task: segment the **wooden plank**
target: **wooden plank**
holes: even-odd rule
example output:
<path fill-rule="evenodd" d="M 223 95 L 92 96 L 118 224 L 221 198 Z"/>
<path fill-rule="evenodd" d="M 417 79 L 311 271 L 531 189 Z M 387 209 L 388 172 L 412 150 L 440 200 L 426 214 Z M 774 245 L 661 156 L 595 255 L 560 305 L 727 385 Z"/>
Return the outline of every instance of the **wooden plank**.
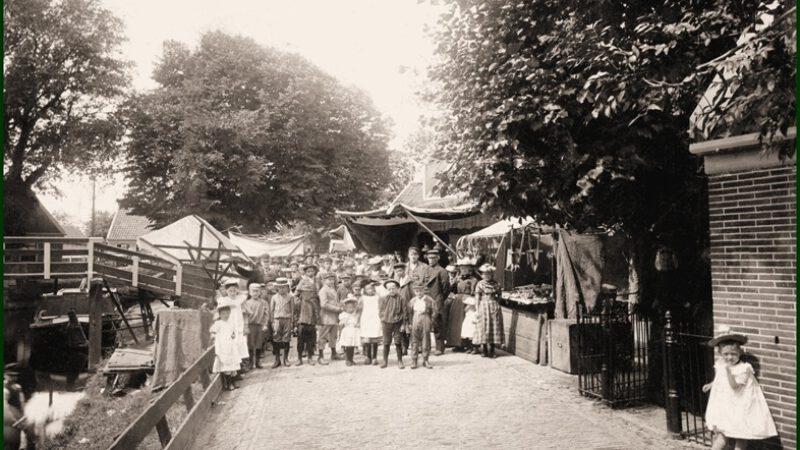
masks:
<path fill-rule="evenodd" d="M 136 287 L 138 286 L 139 266 L 139 262 L 140 262 L 138 257 L 134 256 L 133 258 L 132 256 L 133 263 L 132 280 L 132 286 Z"/>
<path fill-rule="evenodd" d="M 97 247 L 106 253 L 114 253 L 132 256 L 136 256 L 143 260 L 147 260 L 154 264 L 157 263 L 162 264 L 166 267 L 172 267 L 174 264 L 169 260 L 149 254 L 116 247 L 105 244 L 97 243 Z"/>
<path fill-rule="evenodd" d="M 103 301 L 102 294 L 103 285 L 99 283 L 95 283 L 91 285 L 89 300 L 89 348 L 88 363 L 90 369 L 96 367 L 99 363 L 101 359 L 102 331 L 102 316 L 103 310 L 101 302 Z"/>
<path fill-rule="evenodd" d="M 87 243 L 91 240 L 88 238 L 52 237 L 48 237 L 12 236 L 5 236 L 3 239 L 6 244 L 12 244 L 16 243 L 27 244 L 32 244 L 48 242 L 53 243 L 65 243 L 72 244 Z"/>
<path fill-rule="evenodd" d="M 102 263 L 104 259 L 105 259 L 119 263 L 123 266 L 133 266 L 135 257 L 130 258 L 122 256 L 99 252 L 95 252 L 95 257 L 96 263 Z M 172 277 L 175 273 L 174 267 L 164 267 L 157 265 L 151 264 L 138 258 L 140 268 L 142 269 L 151 270 L 155 272 L 163 273 L 167 276 Z"/>
<path fill-rule="evenodd" d="M 174 268 L 176 269 L 175 279 L 175 295 L 179 296 L 181 295 L 182 285 L 182 272 L 181 267 L 182 266 L 178 265 Z"/>
<path fill-rule="evenodd" d="M 107 449 L 111 450 L 126 450 L 135 448 L 163 418 L 171 406 L 182 396 L 184 391 L 198 378 L 201 372 L 208 371 L 214 359 L 214 347 L 210 347 L 194 364 L 180 375 L 177 380 L 164 390 L 158 398 L 154 400 L 148 408 L 138 416 L 136 420 L 127 427 L 114 441 Z"/>
<path fill-rule="evenodd" d="M 203 394 L 197 403 L 188 414 L 183 423 L 176 432 L 169 444 L 164 450 L 186 450 L 192 448 L 192 445 L 201 428 L 206 425 L 206 420 L 210 414 L 213 403 L 219 396 L 222 390 L 222 384 L 220 375 L 216 374 L 211 382 L 205 384 L 206 388 Z M 206 371 L 206 379 L 208 375 Z"/>
<path fill-rule="evenodd" d="M 37 273 L 43 276 L 47 273 L 44 262 L 16 262 L 14 263 L 4 263 L 4 273 L 9 274 L 16 274 Z M 56 276 L 62 273 L 66 273 L 85 272 L 87 266 L 87 262 L 61 262 L 57 263 L 51 263 L 49 272 L 52 277 Z"/>
<path fill-rule="evenodd" d="M 159 439 L 163 448 L 167 446 L 171 440 L 172 436 L 169 427 L 166 416 L 163 416 L 156 424 L 156 428 Z"/>
<path fill-rule="evenodd" d="M 5 273 L 3 278 L 9 278 L 13 279 L 22 278 L 43 278 L 44 274 L 43 272 L 35 272 L 33 273 Z M 55 274 L 55 278 L 63 279 L 70 278 L 86 278 L 86 274 L 85 270 L 80 272 L 62 273 Z"/>

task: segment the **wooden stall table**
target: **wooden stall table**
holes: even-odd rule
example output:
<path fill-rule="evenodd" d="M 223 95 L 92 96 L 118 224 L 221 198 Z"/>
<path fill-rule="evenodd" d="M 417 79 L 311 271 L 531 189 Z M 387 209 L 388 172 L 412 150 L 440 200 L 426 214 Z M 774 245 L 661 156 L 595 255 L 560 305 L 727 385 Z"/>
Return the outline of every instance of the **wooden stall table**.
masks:
<path fill-rule="evenodd" d="M 536 303 L 525 305 L 509 300 L 502 300 L 501 307 L 506 344 L 502 348 L 506 351 L 529 361 L 543 365 L 547 365 L 548 361 L 547 342 L 547 325 L 548 317 L 554 312 L 554 303 Z"/>

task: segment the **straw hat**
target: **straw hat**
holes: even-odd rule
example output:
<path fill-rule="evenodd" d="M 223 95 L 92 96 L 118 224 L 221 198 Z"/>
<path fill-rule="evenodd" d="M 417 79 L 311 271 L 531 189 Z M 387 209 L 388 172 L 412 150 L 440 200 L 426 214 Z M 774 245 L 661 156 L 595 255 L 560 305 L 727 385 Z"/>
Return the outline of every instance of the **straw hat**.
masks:
<path fill-rule="evenodd" d="M 221 280 L 221 286 L 225 288 L 229 286 L 234 285 L 238 287 L 239 283 L 238 279 L 231 277 L 226 277 Z"/>
<path fill-rule="evenodd" d="M 290 283 L 288 278 L 284 277 L 278 277 L 274 282 L 275 287 L 286 286 L 290 286 Z"/>
<path fill-rule="evenodd" d="M 458 272 L 457 268 L 453 265 L 451 264 L 446 267 L 446 271 L 451 273 L 455 273 Z"/>
<path fill-rule="evenodd" d="M 742 345 L 746 344 L 748 340 L 747 336 L 730 332 L 730 326 L 719 326 L 715 331 L 715 337 L 709 341 L 708 340 L 707 346 L 714 347 L 718 345 L 723 342 L 727 342 L 729 341 L 736 342 Z"/>
<path fill-rule="evenodd" d="M 346 298 L 342 301 L 343 304 L 352 303 L 356 303 L 359 301 L 358 300 L 352 293 L 348 293 Z"/>
<path fill-rule="evenodd" d="M 388 284 L 392 283 L 396 285 L 398 288 L 400 285 L 400 284 L 397 280 L 391 279 L 384 281 L 383 284 L 384 288 L 389 289 Z"/>
<path fill-rule="evenodd" d="M 479 272 L 483 273 L 486 272 L 495 272 L 495 267 L 490 264 L 486 263 L 487 264 L 483 264 L 479 269 Z"/>
<path fill-rule="evenodd" d="M 318 272 L 319 270 L 318 266 L 314 264 L 308 264 L 304 266 L 303 267 L 303 272 L 307 271 L 308 269 L 312 268 L 316 271 L 314 272 Z"/>
<path fill-rule="evenodd" d="M 466 258 L 459 258 L 456 263 L 456 266 L 473 266 L 477 263 L 475 258 L 470 258 L 464 257 Z"/>

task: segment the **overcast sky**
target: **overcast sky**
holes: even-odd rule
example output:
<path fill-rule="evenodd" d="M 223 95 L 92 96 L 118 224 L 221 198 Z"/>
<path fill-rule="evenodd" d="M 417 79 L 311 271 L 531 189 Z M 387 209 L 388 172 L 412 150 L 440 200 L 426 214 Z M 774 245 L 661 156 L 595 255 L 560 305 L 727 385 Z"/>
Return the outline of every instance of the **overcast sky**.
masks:
<path fill-rule="evenodd" d="M 151 77 L 152 68 L 162 54 L 162 43 L 166 40 L 177 40 L 195 47 L 204 32 L 218 30 L 251 37 L 261 44 L 300 54 L 344 83 L 358 86 L 370 94 L 377 108 L 394 122 L 394 138 L 390 146 L 396 150 L 416 128 L 418 116 L 426 110 L 414 95 L 424 81 L 425 69 L 431 60 L 432 44 L 424 31 L 425 24 L 434 25 L 439 10 L 425 2 L 414 0 L 224 0 L 104 0 L 105 5 L 125 22 L 128 41 L 123 46 L 124 57 L 136 63 L 132 74 L 134 89 L 143 90 L 156 86 Z M 77 178 L 60 184 L 64 197 L 41 196 L 48 209 L 67 212 L 81 221 L 88 219 L 91 211 L 91 181 Z M 116 211 L 116 201 L 124 193 L 124 183 L 118 180 L 99 180 L 97 192 L 97 210 Z"/>

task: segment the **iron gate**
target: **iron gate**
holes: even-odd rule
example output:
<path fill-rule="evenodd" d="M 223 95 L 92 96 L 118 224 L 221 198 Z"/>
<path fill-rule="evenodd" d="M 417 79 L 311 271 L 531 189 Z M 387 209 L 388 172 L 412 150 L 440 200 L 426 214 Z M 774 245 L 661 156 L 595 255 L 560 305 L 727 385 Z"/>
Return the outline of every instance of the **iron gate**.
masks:
<path fill-rule="evenodd" d="M 691 323 L 676 323 L 671 320 L 668 312 L 664 330 L 664 351 L 666 358 L 666 373 L 672 375 L 665 378 L 666 395 L 676 397 L 671 407 L 678 409 L 672 412 L 672 416 L 680 420 L 673 425 L 678 428 L 670 431 L 680 434 L 685 439 L 701 444 L 711 446 L 712 434 L 705 424 L 705 413 L 709 395 L 702 392 L 702 386 L 714 378 L 714 349 L 708 346 L 707 342 L 713 337 L 713 331 Z"/>
<path fill-rule="evenodd" d="M 599 313 L 588 313 L 582 304 L 578 311 L 578 365 L 579 391 L 582 395 L 598 399 L 612 407 L 617 407 L 644 402 L 648 397 L 648 373 L 650 322 L 636 312 L 632 312 L 629 303 L 615 301 L 612 297 L 599 300 Z"/>

